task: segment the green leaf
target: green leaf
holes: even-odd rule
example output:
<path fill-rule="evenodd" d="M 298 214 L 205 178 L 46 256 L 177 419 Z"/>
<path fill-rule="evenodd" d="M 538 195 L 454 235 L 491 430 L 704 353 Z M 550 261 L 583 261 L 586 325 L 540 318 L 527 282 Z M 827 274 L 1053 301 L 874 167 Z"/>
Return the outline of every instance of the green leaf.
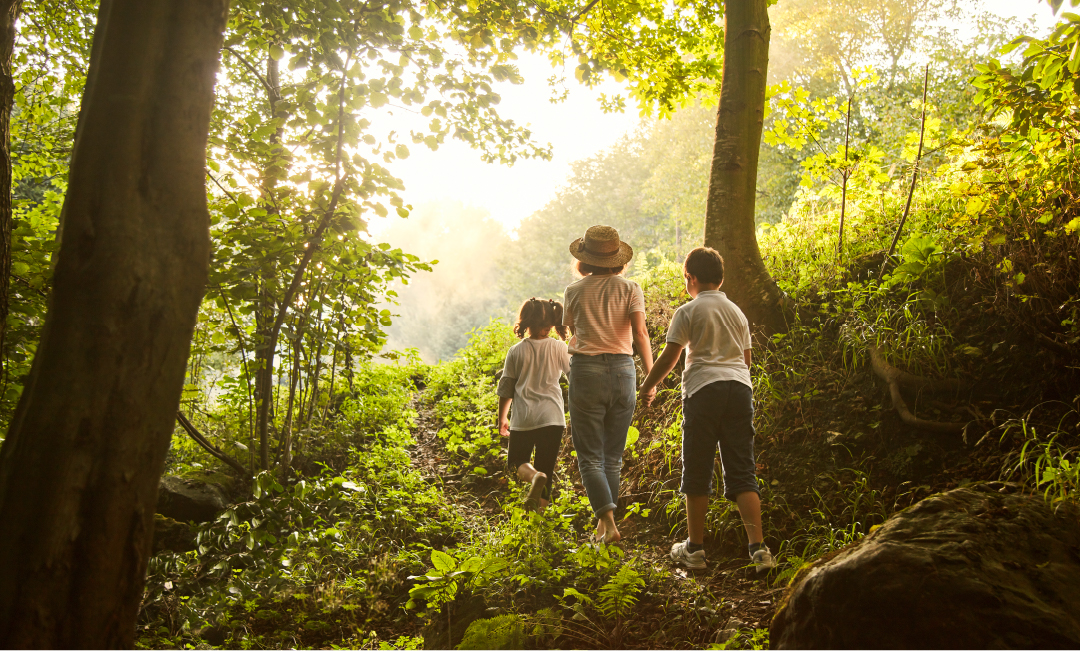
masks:
<path fill-rule="evenodd" d="M 434 568 L 445 574 L 454 570 L 457 565 L 456 561 L 449 555 L 439 550 L 432 550 L 431 557 L 431 561 Z"/>

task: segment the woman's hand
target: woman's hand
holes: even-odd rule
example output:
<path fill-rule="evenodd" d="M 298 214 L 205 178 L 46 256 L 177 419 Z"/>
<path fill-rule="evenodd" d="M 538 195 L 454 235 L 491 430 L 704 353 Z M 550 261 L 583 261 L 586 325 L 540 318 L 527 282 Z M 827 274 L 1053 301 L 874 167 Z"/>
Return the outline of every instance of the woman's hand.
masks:
<path fill-rule="evenodd" d="M 656 395 L 656 387 L 654 386 L 647 390 L 644 385 L 638 390 L 638 398 L 641 402 L 644 408 L 649 408 L 654 400 Z"/>

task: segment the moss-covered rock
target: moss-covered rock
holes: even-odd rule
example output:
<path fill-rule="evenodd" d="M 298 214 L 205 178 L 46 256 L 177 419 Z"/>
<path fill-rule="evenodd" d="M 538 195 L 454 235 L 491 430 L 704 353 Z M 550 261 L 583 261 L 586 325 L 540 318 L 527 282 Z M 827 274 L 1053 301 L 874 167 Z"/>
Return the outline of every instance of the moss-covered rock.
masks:
<path fill-rule="evenodd" d="M 1038 496 L 1001 493 L 994 484 L 937 494 L 898 514 L 856 544 L 801 571 L 792 584 L 771 626 L 771 641 L 778 648 L 1080 648 L 1080 508 L 1071 503 L 1051 505 Z"/>
<path fill-rule="evenodd" d="M 221 488 L 213 484 L 188 478 L 165 476 L 160 481 L 157 508 L 157 513 L 181 521 L 205 522 L 212 519 L 227 507 L 227 501 Z"/>

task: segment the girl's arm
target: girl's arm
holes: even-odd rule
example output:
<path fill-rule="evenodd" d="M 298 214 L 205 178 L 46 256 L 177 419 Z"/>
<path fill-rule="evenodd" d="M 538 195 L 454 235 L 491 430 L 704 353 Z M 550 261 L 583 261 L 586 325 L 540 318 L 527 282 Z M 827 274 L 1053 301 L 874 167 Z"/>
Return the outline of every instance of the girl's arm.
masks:
<path fill-rule="evenodd" d="M 655 388 L 671 371 L 679 360 L 683 347 L 677 343 L 668 342 L 641 386 L 638 393 L 640 399 L 646 408 L 650 406 L 655 396 Z"/>
<path fill-rule="evenodd" d="M 499 407 L 497 427 L 501 436 L 508 437 L 510 424 L 509 425 L 508 415 L 509 409 L 512 402 L 512 398 L 499 397 Z"/>

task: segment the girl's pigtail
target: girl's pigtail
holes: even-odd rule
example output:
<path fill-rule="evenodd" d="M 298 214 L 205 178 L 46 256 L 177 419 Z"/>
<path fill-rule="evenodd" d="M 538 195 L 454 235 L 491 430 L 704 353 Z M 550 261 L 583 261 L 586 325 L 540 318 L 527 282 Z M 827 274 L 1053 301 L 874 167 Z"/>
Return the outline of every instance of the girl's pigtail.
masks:
<path fill-rule="evenodd" d="M 552 318 L 550 322 L 562 340 L 566 340 L 568 336 L 568 327 L 563 324 L 564 309 L 562 304 L 557 301 L 551 300 L 550 305 L 552 313 Z"/>
<path fill-rule="evenodd" d="M 523 303 L 519 311 L 517 321 L 513 328 L 514 334 L 520 339 L 524 339 L 527 331 L 535 321 L 535 315 L 536 307 L 535 299 L 529 299 Z"/>

